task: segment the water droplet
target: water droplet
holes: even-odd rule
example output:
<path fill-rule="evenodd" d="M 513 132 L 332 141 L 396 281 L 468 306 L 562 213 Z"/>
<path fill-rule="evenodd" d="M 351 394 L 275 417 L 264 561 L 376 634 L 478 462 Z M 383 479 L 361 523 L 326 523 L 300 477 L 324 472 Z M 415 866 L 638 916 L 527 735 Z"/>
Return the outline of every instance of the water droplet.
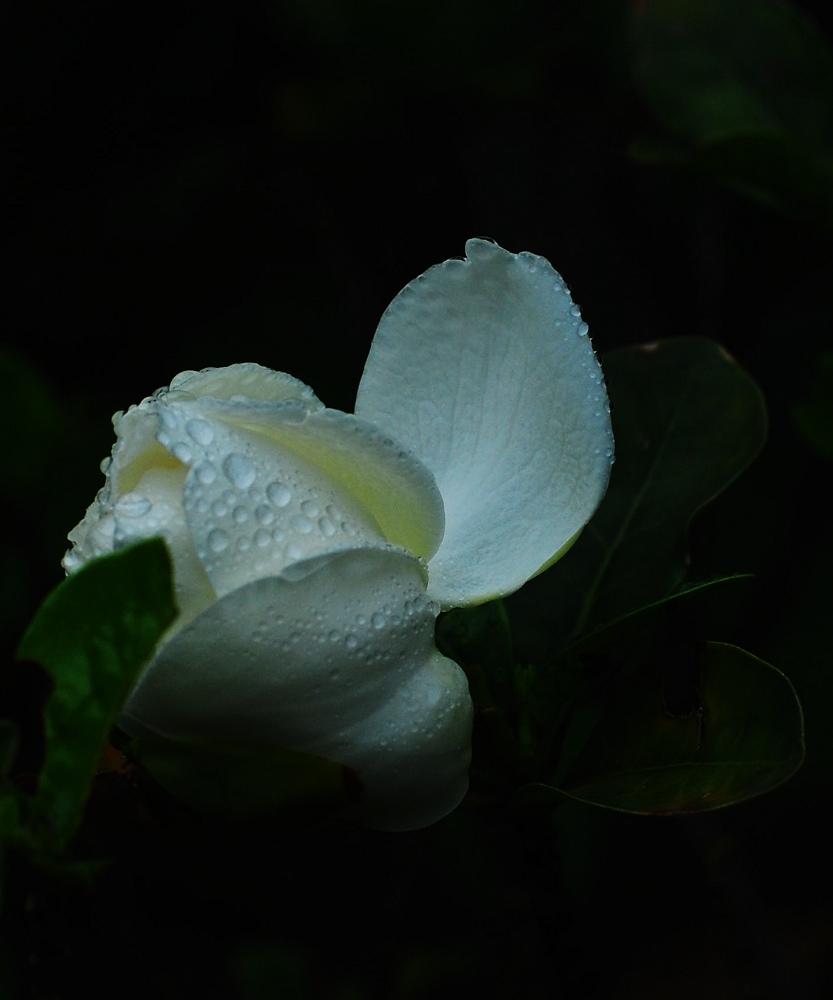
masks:
<path fill-rule="evenodd" d="M 105 476 L 108 472 L 112 463 L 112 459 L 109 455 L 101 461 L 100 466 L 100 470 Z"/>
<path fill-rule="evenodd" d="M 269 484 L 266 491 L 268 499 L 279 508 L 285 507 L 290 503 L 292 496 L 291 492 L 287 486 L 280 482 L 276 481 Z"/>
<path fill-rule="evenodd" d="M 299 514 L 293 516 L 290 520 L 291 527 L 300 534 L 310 534 L 313 530 L 313 523 L 307 518 Z"/>
<path fill-rule="evenodd" d="M 232 453 L 223 460 L 223 471 L 230 482 L 239 489 L 247 489 L 254 481 L 256 477 L 255 467 L 251 460 L 241 453 Z"/>
<path fill-rule="evenodd" d="M 570 308 L 570 314 L 574 317 L 580 317 L 580 310 L 577 304 L 572 304 Z"/>
<path fill-rule="evenodd" d="M 269 531 L 262 528 L 258 528 L 254 535 L 254 543 L 260 548 L 266 548 L 271 543 L 272 537 Z"/>
<path fill-rule="evenodd" d="M 255 517 L 260 525 L 268 526 L 273 523 L 275 519 L 275 515 L 271 506 L 264 504 L 257 506 L 255 513 Z"/>
<path fill-rule="evenodd" d="M 373 628 L 378 629 L 384 628 L 385 622 L 385 616 L 379 612 L 372 614 L 370 621 Z"/>
<path fill-rule="evenodd" d="M 173 455 L 176 459 L 184 464 L 190 464 L 193 459 L 193 451 L 188 445 L 182 442 L 176 442 L 171 449 Z"/>
<path fill-rule="evenodd" d="M 321 517 L 318 522 L 318 526 L 320 530 L 325 536 L 330 537 L 334 535 L 336 531 L 335 525 L 327 517 Z"/>
<path fill-rule="evenodd" d="M 250 549 L 251 545 L 251 540 L 246 536 L 240 536 L 237 541 L 237 548 L 240 553 L 245 553 Z"/>
<path fill-rule="evenodd" d="M 224 517 L 228 512 L 228 507 L 223 501 L 217 500 L 211 505 L 211 509 L 214 515 L 218 517 Z"/>
<path fill-rule="evenodd" d="M 177 428 L 178 422 L 176 415 L 168 408 L 163 406 L 158 408 L 158 415 L 162 427 L 168 430 L 173 430 Z"/>
<path fill-rule="evenodd" d="M 285 551 L 286 557 L 293 560 L 298 560 L 302 558 L 304 554 L 302 547 L 293 542 L 288 544 Z"/>
<path fill-rule="evenodd" d="M 587 323 L 582 321 L 578 326 L 578 332 L 579 336 L 587 336 L 589 328 Z"/>
<path fill-rule="evenodd" d="M 210 549 L 215 553 L 220 553 L 226 549 L 229 543 L 229 538 L 225 531 L 218 529 L 214 529 L 209 534 L 207 540 Z"/>
<path fill-rule="evenodd" d="M 330 642 L 335 642 L 339 641 L 341 637 L 339 631 L 334 629 L 329 632 L 327 637 Z"/>
<path fill-rule="evenodd" d="M 128 517 L 142 517 L 150 511 L 152 506 L 151 502 L 146 498 L 135 492 L 130 492 L 123 495 L 117 502 L 115 506 L 115 514 Z"/>
<path fill-rule="evenodd" d="M 217 473 L 215 468 L 210 461 L 204 461 L 195 468 L 194 473 L 198 480 L 205 485 L 209 485 L 215 481 L 217 477 Z"/>
<path fill-rule="evenodd" d="M 316 518 L 320 513 L 320 509 L 317 504 L 310 500 L 305 500 L 300 505 L 302 513 L 310 518 Z"/>
<path fill-rule="evenodd" d="M 345 644 L 349 650 L 355 649 L 358 645 L 358 640 L 355 634 L 349 632 L 345 638 Z"/>
<path fill-rule="evenodd" d="M 190 437 L 198 444 L 202 446 L 207 446 L 211 444 L 213 440 L 214 434 L 213 430 L 209 423 L 201 419 L 195 418 L 187 421 L 186 426 L 186 430 Z"/>
<path fill-rule="evenodd" d="M 249 516 L 247 508 L 239 504 L 233 511 L 233 518 L 236 524 L 241 524 L 245 523 Z"/>

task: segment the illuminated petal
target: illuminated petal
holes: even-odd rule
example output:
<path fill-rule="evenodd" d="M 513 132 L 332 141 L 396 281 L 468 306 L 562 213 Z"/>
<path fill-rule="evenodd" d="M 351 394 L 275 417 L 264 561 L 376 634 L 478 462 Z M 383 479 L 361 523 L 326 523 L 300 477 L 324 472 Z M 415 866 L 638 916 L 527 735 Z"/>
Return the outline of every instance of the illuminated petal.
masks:
<path fill-rule="evenodd" d="M 294 562 L 322 552 L 364 544 L 375 546 L 394 542 L 427 559 L 436 549 L 442 535 L 443 516 L 441 496 L 430 474 L 412 455 L 364 421 L 334 410 L 312 410 L 296 400 L 267 403 L 244 399 L 221 402 L 205 399 L 167 402 L 163 397 L 157 404 L 160 429 L 157 437 L 171 455 L 190 466 L 182 495 L 185 517 L 197 554 L 219 596 L 260 577 L 275 575 Z"/>
<path fill-rule="evenodd" d="M 425 597 L 425 572 L 419 561 L 394 548 L 342 550 L 288 566 L 281 575 L 254 581 L 221 598 L 161 648 L 129 700 L 119 725 L 134 738 L 151 733 L 174 739 L 228 740 L 281 747 L 320 755 L 351 766 L 357 773 L 365 790 L 357 819 L 383 829 L 409 829 L 427 825 L 454 809 L 466 792 L 472 708 L 463 671 L 434 648 L 434 622 L 437 608 Z"/>
<path fill-rule="evenodd" d="M 447 260 L 410 283 L 387 309 L 376 332 L 358 393 L 356 412 L 399 438 L 435 475 L 445 506 L 446 526 L 442 544 L 430 564 L 429 594 L 446 606 L 474 604 L 515 590 L 572 543 L 599 503 L 608 482 L 613 447 L 607 398 L 602 374 L 580 316 L 562 280 L 545 259 L 527 253 L 513 254 L 481 239 L 467 242 L 467 260 Z"/>

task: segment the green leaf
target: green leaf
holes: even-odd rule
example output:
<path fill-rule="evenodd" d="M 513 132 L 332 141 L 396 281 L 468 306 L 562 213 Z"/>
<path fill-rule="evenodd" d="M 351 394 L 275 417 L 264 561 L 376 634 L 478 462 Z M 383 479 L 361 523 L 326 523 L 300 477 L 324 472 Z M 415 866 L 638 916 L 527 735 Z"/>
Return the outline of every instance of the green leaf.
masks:
<path fill-rule="evenodd" d="M 692 153 L 691 164 L 723 184 L 764 205 L 808 222 L 833 228 L 833 168 L 828 158 L 816 157 L 791 136 L 753 130 L 738 130 L 717 136 L 703 143 Z"/>
<path fill-rule="evenodd" d="M 483 707 L 498 707 L 507 712 L 513 701 L 514 679 L 513 675 L 514 657 L 509 620 L 503 600 L 496 600 L 476 607 L 453 609 L 440 616 L 437 623 L 436 638 L 438 646 L 445 655 L 453 659 L 466 670 L 475 702 Z"/>
<path fill-rule="evenodd" d="M 631 30 L 634 74 L 638 91 L 668 134 L 681 148 L 643 137 L 634 142 L 631 153 L 643 162 L 683 162 L 688 148 L 688 164 L 747 196 L 790 215 L 833 229 L 833 171 L 829 162 L 833 147 L 833 51 L 811 21 L 790 5 L 772 0 L 648 0 L 633 7 Z"/>
<path fill-rule="evenodd" d="M 14 761 L 18 745 L 18 735 L 16 726 L 10 720 L 4 719 L 0 719 L 0 778 L 8 774 Z"/>
<path fill-rule="evenodd" d="M 560 645 L 678 591 L 688 570 L 687 529 L 692 516 L 736 478 L 761 449 L 766 434 L 766 411 L 758 386 L 717 343 L 703 338 L 678 338 L 616 351 L 603 358 L 611 405 L 616 454 L 610 485 L 600 508 L 570 551 L 546 573 L 526 585 L 521 594 L 506 600 L 519 644 L 523 637 L 536 649 L 533 655 L 539 662 L 552 662 Z"/>
<path fill-rule="evenodd" d="M 164 540 L 154 539 L 91 562 L 60 584 L 45 601 L 24 636 L 16 657 L 42 663 L 56 684 L 45 710 L 45 759 L 35 803 L 39 813 L 47 819 L 54 850 L 62 851 L 78 826 L 89 786 L 117 713 L 161 637 L 176 615 L 171 586 L 171 563 Z"/>
<path fill-rule="evenodd" d="M 825 352 L 818 358 L 814 380 L 806 396 L 794 409 L 794 419 L 806 442 L 817 452 L 828 459 L 833 460 L 833 352 Z"/>
<path fill-rule="evenodd" d="M 643 98 L 669 132 L 695 145 L 738 130 L 764 131 L 794 137 L 810 149 L 828 153 L 833 145 L 833 54 L 826 40 L 807 17 L 790 4 L 772 0 L 646 0 L 632 6 L 631 33 L 635 79 Z"/>
<path fill-rule="evenodd" d="M 162 788 L 184 804 L 222 819 L 235 822 L 260 819 L 283 819 L 294 825 L 318 820 L 335 813 L 360 800 L 362 787 L 358 777 L 349 767 L 324 757 L 283 748 L 250 744 L 144 737 L 127 743 L 126 753 L 145 769 Z"/>
<path fill-rule="evenodd" d="M 583 748 L 549 786 L 535 786 L 524 791 L 519 801 L 545 801 L 563 794 L 581 801 L 616 810 L 642 814 L 685 814 L 723 807 L 771 791 L 795 773 L 804 758 L 802 710 L 790 681 L 776 669 L 736 646 L 709 642 L 700 649 L 690 648 L 693 703 L 684 710 L 671 708 L 664 680 L 680 669 L 672 657 L 686 654 L 677 648 L 666 661 L 635 669 L 589 697 L 576 714 L 574 724 L 590 731 L 582 734 Z M 587 727 L 588 714 L 595 723 Z"/>

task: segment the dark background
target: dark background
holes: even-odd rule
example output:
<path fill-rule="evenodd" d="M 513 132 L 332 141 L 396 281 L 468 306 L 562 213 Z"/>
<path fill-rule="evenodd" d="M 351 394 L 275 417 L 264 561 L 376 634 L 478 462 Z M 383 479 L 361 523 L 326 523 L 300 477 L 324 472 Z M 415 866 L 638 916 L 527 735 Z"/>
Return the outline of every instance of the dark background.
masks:
<path fill-rule="evenodd" d="M 760 384 L 770 409 L 770 442 L 755 466 L 696 522 L 691 538 L 695 570 L 752 571 L 757 579 L 718 614 L 712 639 L 736 642 L 788 673 L 805 705 L 809 759 L 796 779 L 765 798 L 693 820 L 644 820 L 569 805 L 558 822 L 564 918 L 517 926 L 519 880 L 496 881 L 510 836 L 495 835 L 481 872 L 459 877 L 457 851 L 472 855 L 462 819 L 448 826 L 443 934 L 429 949 L 405 920 L 385 992 L 396 997 L 442 996 L 445 988 L 491 995 L 476 935 L 490 936 L 471 913 L 494 890 L 491 954 L 507 948 L 534 980 L 541 961 L 552 976 L 550 996 L 822 997 L 833 983 L 833 881 L 826 851 L 833 760 L 830 615 L 829 463 L 810 449 L 794 425 L 793 408 L 811 391 L 817 358 L 832 342 L 831 232 L 822 222 L 777 211 L 680 164 L 650 165 L 632 155 L 633 140 L 661 131 L 636 86 L 629 23 L 638 2 L 287 0 L 127 5 L 101 1 L 35 2 L 0 11 L 3 136 L 2 316 L 5 566 L 0 585 L 6 658 L 44 594 L 60 580 L 65 538 L 102 482 L 97 466 L 111 446 L 110 415 L 166 384 L 180 370 L 252 360 L 305 380 L 328 405 L 350 410 L 375 323 L 397 290 L 428 266 L 459 254 L 471 235 L 546 256 L 567 279 L 600 352 L 664 337 L 697 334 L 720 340 Z M 262 937 L 266 972 L 238 994 L 248 1000 L 272 995 L 264 982 L 301 982 L 321 956 L 302 941 L 289 957 L 270 950 L 283 932 L 278 924 Z M 373 966 L 341 956 L 347 970 L 338 995 L 365 996 Z M 554 851 L 526 831 L 529 871 L 546 867 Z M 831 39 L 825 5 L 795 4 Z M 414 897 L 421 927 L 433 920 L 428 889 Z M 100 898 L 120 910 L 118 881 Z M 132 955 L 153 964 L 134 940 Z"/>

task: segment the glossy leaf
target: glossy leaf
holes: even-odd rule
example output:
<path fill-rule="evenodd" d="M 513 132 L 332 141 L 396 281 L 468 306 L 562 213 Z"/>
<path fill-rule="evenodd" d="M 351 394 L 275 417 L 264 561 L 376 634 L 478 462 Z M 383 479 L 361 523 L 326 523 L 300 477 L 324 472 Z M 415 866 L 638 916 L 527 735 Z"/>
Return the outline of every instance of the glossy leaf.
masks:
<path fill-rule="evenodd" d="M 688 569 L 687 529 L 692 516 L 733 481 L 761 449 L 766 433 L 766 412 L 760 392 L 751 377 L 715 342 L 702 338 L 679 338 L 615 351 L 602 359 L 610 396 L 617 455 L 609 488 L 601 506 L 570 552 L 554 567 L 524 588 L 523 601 L 510 597 L 509 607 L 519 638 L 528 633 L 532 646 L 547 648 L 549 662 L 571 639 L 678 592 Z"/>
<path fill-rule="evenodd" d="M 773 667 L 735 646 L 709 642 L 699 649 L 690 648 L 694 701 L 687 711 L 671 710 L 662 674 L 675 665 L 667 659 L 620 676 L 587 699 L 574 714 L 570 724 L 590 729 L 589 737 L 573 760 L 563 763 L 551 786 L 528 788 L 520 799 L 542 801 L 561 793 L 585 802 L 635 814 L 683 814 L 713 809 L 739 802 L 775 788 L 796 772 L 804 757 L 803 724 L 800 704 L 788 679 Z M 593 717 L 594 725 L 587 727 L 587 717 Z M 670 655 L 687 655 L 678 649 Z"/>
<path fill-rule="evenodd" d="M 56 684 L 45 710 L 46 751 L 36 799 L 37 811 L 46 817 L 58 849 L 65 845 L 76 829 L 91 780 L 116 715 L 138 675 L 176 613 L 172 595 L 170 559 L 163 540 L 154 539 L 92 562 L 60 584 L 44 603 L 25 634 L 17 653 L 19 659 L 36 661 L 44 666 Z"/>

